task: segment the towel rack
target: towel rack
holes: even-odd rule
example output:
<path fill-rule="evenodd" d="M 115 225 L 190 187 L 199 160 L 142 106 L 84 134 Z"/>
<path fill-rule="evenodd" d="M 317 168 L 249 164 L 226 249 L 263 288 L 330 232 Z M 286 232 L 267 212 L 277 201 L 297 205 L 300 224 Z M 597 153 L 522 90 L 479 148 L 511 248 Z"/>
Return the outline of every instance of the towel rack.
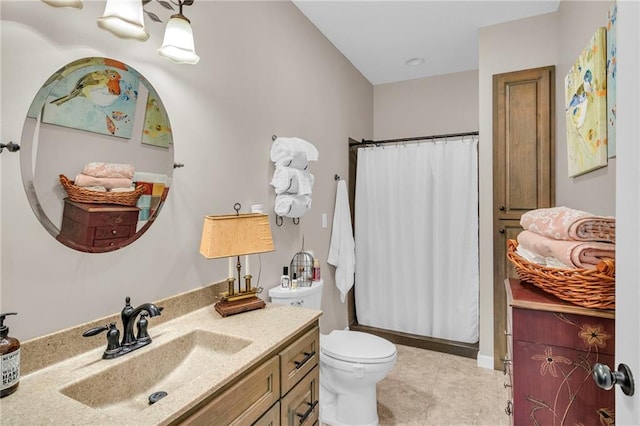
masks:
<path fill-rule="evenodd" d="M 335 181 L 339 181 L 341 179 L 339 175 L 337 174 L 335 174 L 334 179 Z"/>

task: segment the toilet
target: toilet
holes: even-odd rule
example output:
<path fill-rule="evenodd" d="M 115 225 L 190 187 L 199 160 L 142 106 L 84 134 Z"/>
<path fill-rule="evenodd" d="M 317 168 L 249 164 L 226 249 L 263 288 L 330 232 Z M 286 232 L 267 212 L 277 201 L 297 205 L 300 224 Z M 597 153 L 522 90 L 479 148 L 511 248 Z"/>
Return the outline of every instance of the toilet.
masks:
<path fill-rule="evenodd" d="M 368 333 L 346 330 L 335 330 L 326 335 L 320 335 L 320 419 L 322 423 L 334 426 L 374 426 L 378 424 L 376 393 L 376 384 L 388 374 L 394 366 L 397 356 L 396 346 L 385 339 Z M 321 310 L 323 280 L 312 282 L 311 287 L 299 287 L 294 290 L 278 286 L 268 290 L 272 303 L 285 304 Z"/>

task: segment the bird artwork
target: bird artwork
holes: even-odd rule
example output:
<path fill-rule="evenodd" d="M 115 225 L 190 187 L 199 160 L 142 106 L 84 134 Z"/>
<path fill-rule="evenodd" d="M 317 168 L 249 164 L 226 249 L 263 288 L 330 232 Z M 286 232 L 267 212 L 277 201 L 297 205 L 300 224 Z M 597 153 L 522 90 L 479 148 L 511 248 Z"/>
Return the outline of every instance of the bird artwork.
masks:
<path fill-rule="evenodd" d="M 84 75 L 77 81 L 73 89 L 67 94 L 51 101 L 50 103 L 58 106 L 79 96 L 83 97 L 100 106 L 108 106 L 115 102 L 119 97 L 121 92 L 120 85 L 121 76 L 117 71 L 110 69 L 92 71 Z"/>
<path fill-rule="evenodd" d="M 579 129 L 583 126 L 589 105 L 589 98 L 592 94 L 593 90 L 593 79 L 591 70 L 585 70 L 582 84 L 580 85 L 571 99 L 567 107 L 567 111 L 571 113 L 572 120 L 576 128 Z"/>

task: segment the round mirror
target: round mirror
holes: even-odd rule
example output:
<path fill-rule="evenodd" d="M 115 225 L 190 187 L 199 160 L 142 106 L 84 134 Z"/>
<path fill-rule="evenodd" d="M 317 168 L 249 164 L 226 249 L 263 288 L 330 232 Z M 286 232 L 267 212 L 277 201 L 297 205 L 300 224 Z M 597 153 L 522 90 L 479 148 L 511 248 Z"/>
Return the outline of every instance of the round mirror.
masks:
<path fill-rule="evenodd" d="M 23 183 L 31 206 L 38 219 L 51 235 L 70 248 L 85 252 L 97 253 L 112 251 L 130 244 L 142 235 L 156 219 L 168 195 L 174 164 L 173 141 L 170 123 L 164 106 L 152 85 L 132 67 L 114 59 L 91 57 L 74 61 L 57 70 L 44 84 L 31 104 L 25 120 L 21 142 L 21 171 Z"/>

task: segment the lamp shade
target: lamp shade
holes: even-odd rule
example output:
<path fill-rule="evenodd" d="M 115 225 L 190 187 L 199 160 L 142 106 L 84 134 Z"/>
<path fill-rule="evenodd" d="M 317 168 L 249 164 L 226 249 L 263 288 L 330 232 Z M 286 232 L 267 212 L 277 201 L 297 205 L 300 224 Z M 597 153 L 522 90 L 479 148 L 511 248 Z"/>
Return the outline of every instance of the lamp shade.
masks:
<path fill-rule="evenodd" d="M 129 38 L 141 41 L 145 41 L 150 37 L 144 26 L 144 14 L 141 0 L 107 0 L 104 13 L 102 17 L 98 18 L 97 23 L 98 27 L 106 30 L 121 38 Z"/>
<path fill-rule="evenodd" d="M 162 45 L 158 51 L 159 55 L 174 62 L 179 63 L 195 64 L 199 61 L 199 57 L 195 52 L 193 33 L 189 20 L 184 16 L 180 14 L 173 14 L 167 24 Z"/>
<path fill-rule="evenodd" d="M 200 248 L 200 253 L 205 257 L 210 259 L 252 254 L 274 251 L 274 247 L 270 228 L 268 215 L 253 213 L 248 214 L 205 216 Z"/>
<path fill-rule="evenodd" d="M 56 7 L 65 7 L 82 8 L 83 4 L 82 0 L 40 0 L 43 2 L 51 6 Z"/>

